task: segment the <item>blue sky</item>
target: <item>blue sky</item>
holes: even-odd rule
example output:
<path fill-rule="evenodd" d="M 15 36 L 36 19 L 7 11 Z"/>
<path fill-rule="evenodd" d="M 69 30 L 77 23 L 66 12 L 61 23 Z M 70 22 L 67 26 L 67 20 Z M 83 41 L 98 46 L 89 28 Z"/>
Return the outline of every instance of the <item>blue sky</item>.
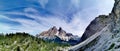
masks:
<path fill-rule="evenodd" d="M 0 27 L 1 27 L 0 29 L 0 33 L 4 33 L 17 32 L 27 32 L 33 35 L 39 34 L 41 32 L 47 30 L 51 27 L 53 26 L 60 27 L 61 27 L 68 32 L 73 33 L 75 35 L 82 36 L 83 33 L 85 29 L 93 19 L 99 15 L 103 14 L 107 15 L 111 12 L 114 2 L 114 0 L 83 0 L 10 0 L 12 1 L 6 0 L 0 0 Z"/>

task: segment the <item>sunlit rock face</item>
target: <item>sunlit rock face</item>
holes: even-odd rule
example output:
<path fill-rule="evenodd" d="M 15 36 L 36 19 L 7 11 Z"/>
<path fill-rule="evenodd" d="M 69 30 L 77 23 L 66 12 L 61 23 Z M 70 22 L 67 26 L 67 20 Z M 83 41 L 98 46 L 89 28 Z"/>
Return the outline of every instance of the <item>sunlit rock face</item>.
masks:
<path fill-rule="evenodd" d="M 55 36 L 57 32 L 57 28 L 55 26 L 51 28 L 47 31 L 44 31 L 39 35 L 44 36 Z"/>
<path fill-rule="evenodd" d="M 69 43 L 73 45 L 73 44 L 77 44 L 80 40 L 80 37 L 76 36 L 71 33 L 68 33 L 60 27 L 59 28 L 58 30 L 54 25 L 53 27 L 46 31 L 44 31 L 36 36 L 45 40 L 51 40 L 56 42 L 56 41 L 60 43 L 63 42 Z"/>

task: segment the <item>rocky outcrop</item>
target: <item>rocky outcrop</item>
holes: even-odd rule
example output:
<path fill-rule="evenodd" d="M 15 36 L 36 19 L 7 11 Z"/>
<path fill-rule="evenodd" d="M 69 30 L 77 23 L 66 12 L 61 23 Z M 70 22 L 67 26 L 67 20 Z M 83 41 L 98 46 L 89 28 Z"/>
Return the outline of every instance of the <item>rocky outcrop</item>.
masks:
<path fill-rule="evenodd" d="M 44 31 L 38 35 L 36 36 L 45 40 L 51 40 L 57 42 L 55 41 L 60 42 L 65 42 L 73 45 L 78 43 L 80 40 L 81 39 L 77 36 L 75 36 L 71 33 L 67 33 L 66 31 L 64 31 L 60 26 L 58 30 L 55 26 L 46 31 Z"/>
<path fill-rule="evenodd" d="M 106 15 L 101 15 L 97 17 L 88 25 L 88 26 L 83 34 L 82 38 L 81 36 L 81 41 L 84 41 L 85 40 L 96 33 L 97 32 L 101 31 L 106 25 L 110 23 L 111 19 L 112 18 L 108 18 L 110 17 Z"/>
<path fill-rule="evenodd" d="M 57 32 L 57 28 L 55 26 L 51 28 L 47 31 L 43 31 L 41 34 L 40 32 L 40 36 L 55 36 Z"/>
<path fill-rule="evenodd" d="M 86 29 L 86 30 L 83 35 L 81 39 L 83 40 L 81 41 L 83 41 L 88 38 L 92 35 L 93 35 L 97 32 L 103 29 L 105 26 L 106 25 L 110 23 L 111 23 L 111 29 L 115 28 L 114 26 L 118 24 L 120 24 L 120 0 L 115 0 L 114 6 L 110 14 L 108 15 L 101 15 L 97 17 L 90 23 Z M 111 31 L 112 31 L 113 30 L 111 30 Z"/>
<path fill-rule="evenodd" d="M 83 42 L 79 43 L 78 45 L 76 45 L 70 48 L 70 50 L 74 50 L 74 51 L 120 51 L 120 0 L 115 0 L 115 3 L 112 12 L 107 16 L 107 18 L 103 16 L 102 17 L 98 17 L 96 19 L 91 22 L 91 24 L 87 28 L 84 34 L 82 37 L 83 38 Z M 107 21 L 107 23 L 104 24 L 104 23 L 102 23 L 102 22 L 106 22 Z M 100 19 L 100 20 L 97 21 L 97 19 Z M 97 23 L 93 23 L 97 21 Z M 103 18 L 106 18 L 105 20 Z M 101 20 L 100 18 L 102 18 Z M 99 21 L 102 21 L 102 22 Z M 103 18 L 102 18 L 103 17 Z M 101 24 L 101 25 L 100 24 Z M 84 38 L 85 38 L 85 39 Z"/>
<path fill-rule="evenodd" d="M 66 31 L 64 31 L 61 27 L 57 30 L 59 31 L 58 35 L 61 36 L 65 36 L 66 35 Z"/>
<path fill-rule="evenodd" d="M 117 24 L 118 21 L 119 23 L 120 21 L 120 0 L 115 0 L 115 2 L 112 12 L 113 16 L 114 14 L 114 18 Z"/>

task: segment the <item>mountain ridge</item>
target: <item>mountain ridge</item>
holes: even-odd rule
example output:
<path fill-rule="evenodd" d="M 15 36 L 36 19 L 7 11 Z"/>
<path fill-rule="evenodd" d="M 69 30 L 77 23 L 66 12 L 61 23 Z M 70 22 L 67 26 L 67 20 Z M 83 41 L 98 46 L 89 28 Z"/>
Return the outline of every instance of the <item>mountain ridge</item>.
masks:
<path fill-rule="evenodd" d="M 120 43 L 119 42 L 120 42 L 120 0 L 115 0 L 114 6 L 111 12 L 109 15 L 107 15 L 107 19 L 106 20 L 104 16 L 100 17 L 100 18 L 102 18 L 101 20 L 98 21 L 99 23 L 97 23 L 97 28 L 95 27 L 96 25 L 93 24 L 93 26 L 92 23 L 87 28 L 89 28 L 90 27 L 90 29 L 89 30 L 86 29 L 86 31 L 84 33 L 82 37 L 83 38 L 82 42 L 77 45 L 74 46 L 69 48 L 70 51 L 120 51 Z M 101 28 L 101 30 L 97 31 L 96 30 L 93 30 L 95 32 L 92 34 L 91 32 L 89 37 L 89 33 L 92 29 L 97 29 L 98 28 L 98 29 L 100 29 L 100 26 L 103 26 L 103 27 Z M 106 26 L 103 26 L 104 25 L 103 22 L 106 22 L 107 21 L 107 23 L 105 23 Z M 102 23 L 102 25 L 98 25 L 99 23 L 101 24 Z M 102 21 L 102 22 L 99 22 L 99 21 Z M 92 26 L 91 28 L 90 26 Z M 101 32 L 100 34 L 99 32 Z M 86 38 L 84 39 L 84 37 Z M 90 42 L 89 40 L 91 40 Z M 87 42 L 85 43 L 85 42 Z M 97 18 L 98 18 L 98 17 Z M 103 17 L 103 18 L 102 17 Z M 105 20 L 104 19 L 105 19 Z M 94 21 L 94 20 L 93 20 Z M 104 31 L 103 31 L 104 30 Z M 88 32 L 87 31 L 88 31 Z M 86 33 L 87 32 L 87 33 Z M 85 33 L 86 33 L 86 34 Z M 97 48 L 96 48 L 97 47 Z"/>
<path fill-rule="evenodd" d="M 53 26 L 53 27 L 46 31 L 41 32 L 40 34 L 36 35 L 38 38 L 41 38 L 45 40 L 52 41 L 60 43 L 67 43 L 73 45 L 78 44 L 80 41 L 80 37 L 76 36 L 71 33 L 67 33 L 66 31 L 61 28 L 63 27 L 59 27 L 57 30 L 56 26 Z"/>

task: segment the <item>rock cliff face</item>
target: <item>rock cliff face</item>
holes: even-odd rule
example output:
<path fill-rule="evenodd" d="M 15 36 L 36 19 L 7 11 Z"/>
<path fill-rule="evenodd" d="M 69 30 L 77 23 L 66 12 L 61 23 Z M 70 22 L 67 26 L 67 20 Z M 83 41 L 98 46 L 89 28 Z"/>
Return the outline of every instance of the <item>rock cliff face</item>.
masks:
<path fill-rule="evenodd" d="M 51 28 L 47 31 L 42 31 L 44 32 L 40 33 L 40 36 L 47 37 L 51 37 L 55 38 L 57 36 L 62 40 L 66 41 L 70 40 L 68 39 L 71 38 L 73 35 L 67 36 L 67 34 L 69 35 L 69 33 L 66 33 L 66 31 L 65 31 L 60 27 L 58 30 L 55 26 Z"/>
<path fill-rule="evenodd" d="M 86 30 L 83 34 L 82 39 L 81 37 L 82 41 L 83 41 L 90 37 L 90 36 L 95 34 L 97 32 L 101 31 L 104 27 L 110 23 L 112 23 L 114 27 L 115 24 L 119 24 L 120 20 L 120 2 L 119 4 L 120 1 L 119 0 L 115 0 L 115 2 L 112 12 L 108 15 L 101 15 L 97 17 L 92 21 L 91 22 L 86 29 Z"/>
<path fill-rule="evenodd" d="M 63 36 L 67 35 L 66 34 L 66 31 L 65 31 L 60 27 L 58 31 L 59 31 L 58 35 Z"/>
<path fill-rule="evenodd" d="M 95 21 L 94 19 L 87 28 L 81 39 L 83 40 L 81 41 L 84 41 L 79 44 L 69 48 L 70 50 L 77 51 L 77 50 L 80 51 L 120 51 L 120 0 L 115 0 L 115 3 L 113 9 L 109 15 L 105 16 L 105 14 L 103 17 L 103 15 L 96 18 L 95 17 Z"/>
<path fill-rule="evenodd" d="M 57 32 L 57 28 L 55 26 L 51 28 L 47 31 L 44 31 L 39 35 L 44 36 L 55 36 Z"/>
<path fill-rule="evenodd" d="M 88 28 L 87 26 L 86 30 L 81 38 L 81 41 L 83 41 L 90 37 L 90 36 L 95 34 L 97 32 L 101 31 L 106 25 L 110 23 L 111 19 L 110 20 L 109 16 L 105 15 L 101 15 L 97 17 L 88 25 Z"/>
<path fill-rule="evenodd" d="M 72 33 L 68 33 L 61 28 L 61 26 L 58 30 L 55 26 L 46 31 L 44 31 L 38 35 L 36 36 L 45 40 L 48 39 L 46 40 L 51 40 L 57 42 L 55 41 L 60 42 L 64 42 L 69 43 L 73 45 L 73 44 L 77 44 L 80 40 L 80 37 L 72 35 Z"/>

